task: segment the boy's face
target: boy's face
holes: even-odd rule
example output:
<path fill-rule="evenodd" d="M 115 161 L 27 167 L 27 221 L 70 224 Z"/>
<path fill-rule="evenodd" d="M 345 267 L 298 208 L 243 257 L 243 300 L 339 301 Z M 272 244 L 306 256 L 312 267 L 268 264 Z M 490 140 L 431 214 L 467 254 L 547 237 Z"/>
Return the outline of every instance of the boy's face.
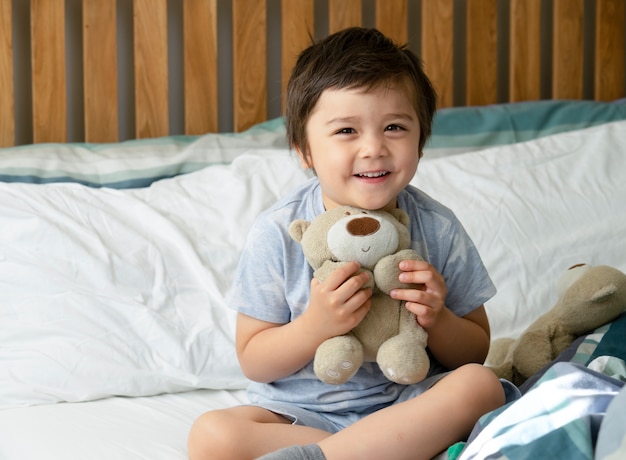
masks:
<path fill-rule="evenodd" d="M 392 86 L 380 85 L 369 91 L 361 89 L 327 89 L 321 95 L 309 118 L 306 127 L 309 154 L 306 159 L 298 148 L 303 167 L 313 167 L 322 187 L 323 200 L 326 210 L 341 205 L 350 205 L 365 209 L 395 209 L 397 195 L 411 180 L 416 172 L 419 160 L 420 127 L 417 115 L 412 103 L 413 98 L 404 84 L 396 84 Z"/>

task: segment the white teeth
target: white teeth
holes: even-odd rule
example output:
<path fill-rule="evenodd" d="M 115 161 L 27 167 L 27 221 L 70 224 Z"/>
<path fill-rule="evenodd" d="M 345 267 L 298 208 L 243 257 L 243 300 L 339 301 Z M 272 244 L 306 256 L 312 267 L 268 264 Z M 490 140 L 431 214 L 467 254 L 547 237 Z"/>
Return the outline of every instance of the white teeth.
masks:
<path fill-rule="evenodd" d="M 387 172 L 381 172 L 383 171 L 379 172 L 374 172 L 362 173 L 358 174 L 360 177 L 364 177 L 373 178 L 382 176 L 387 174 Z"/>

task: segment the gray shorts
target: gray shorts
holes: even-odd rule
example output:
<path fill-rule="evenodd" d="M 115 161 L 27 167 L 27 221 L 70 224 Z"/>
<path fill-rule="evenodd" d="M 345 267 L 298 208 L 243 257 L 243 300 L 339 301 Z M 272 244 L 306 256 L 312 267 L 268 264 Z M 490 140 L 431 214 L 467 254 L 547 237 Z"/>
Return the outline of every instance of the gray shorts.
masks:
<path fill-rule="evenodd" d="M 316 428 L 331 433 L 335 433 L 377 410 L 381 407 L 373 408 L 372 412 L 344 412 L 340 413 L 324 412 L 317 412 L 305 409 L 291 404 L 283 403 L 264 403 L 254 405 L 261 407 L 283 416 L 292 421 L 293 425 L 301 425 Z M 429 377 L 415 384 L 407 386 L 390 405 L 398 404 L 413 398 L 423 393 L 444 377 L 448 373 L 440 373 Z"/>
<path fill-rule="evenodd" d="M 331 433 L 335 433 L 368 415 L 382 408 L 380 407 L 375 407 L 369 412 L 344 412 L 340 413 L 326 412 L 318 412 L 305 409 L 292 404 L 284 403 L 264 403 L 254 405 L 268 410 L 281 415 L 292 421 L 292 424 L 306 426 L 319 429 Z M 413 385 L 408 385 L 390 405 L 398 404 L 414 398 L 428 390 L 436 383 L 450 372 L 444 372 L 433 375 Z M 519 389 L 512 383 L 504 379 L 500 379 L 505 395 L 505 402 L 508 403 L 518 399 L 521 395 Z"/>

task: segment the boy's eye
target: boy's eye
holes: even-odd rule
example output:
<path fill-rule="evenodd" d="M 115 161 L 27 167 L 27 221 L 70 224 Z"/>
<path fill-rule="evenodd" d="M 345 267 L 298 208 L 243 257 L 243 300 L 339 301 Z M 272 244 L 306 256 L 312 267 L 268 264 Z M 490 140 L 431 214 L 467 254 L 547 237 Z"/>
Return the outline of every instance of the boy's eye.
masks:
<path fill-rule="evenodd" d="M 343 128 L 339 130 L 338 129 L 337 134 L 352 134 L 356 131 L 352 128 Z"/>
<path fill-rule="evenodd" d="M 394 124 L 391 124 L 384 129 L 387 131 L 395 131 L 404 130 L 404 128 L 402 126 Z"/>

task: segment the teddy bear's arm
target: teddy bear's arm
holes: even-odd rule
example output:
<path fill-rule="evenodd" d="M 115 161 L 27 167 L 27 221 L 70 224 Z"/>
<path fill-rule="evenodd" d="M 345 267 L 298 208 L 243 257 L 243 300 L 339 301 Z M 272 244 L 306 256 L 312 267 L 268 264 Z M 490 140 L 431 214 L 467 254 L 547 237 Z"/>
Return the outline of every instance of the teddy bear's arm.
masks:
<path fill-rule="evenodd" d="M 570 346 L 577 336 L 568 331 L 560 325 L 556 329 L 555 335 L 553 337 L 551 343 L 551 349 L 552 355 L 551 359 L 555 359 L 560 353 Z"/>
<path fill-rule="evenodd" d="M 324 282 L 328 277 L 331 273 L 341 266 L 345 264 L 345 262 L 337 262 L 326 260 L 319 268 L 314 271 L 314 277 L 318 279 L 320 282 Z"/>
<path fill-rule="evenodd" d="M 327 260 L 323 263 L 321 267 L 314 271 L 314 275 L 320 282 L 324 282 L 328 277 L 333 272 L 340 267 L 348 263 L 349 262 L 339 262 Z M 371 283 L 367 283 L 362 287 L 373 287 L 373 281 Z M 367 271 L 362 269 L 358 272 Z"/>
<path fill-rule="evenodd" d="M 389 294 L 392 289 L 420 288 L 420 285 L 409 284 L 400 282 L 399 277 L 401 271 L 399 267 L 399 263 L 404 260 L 423 260 L 413 249 L 405 249 L 385 257 L 381 258 L 374 268 L 374 279 L 377 286 L 384 293 Z"/>

